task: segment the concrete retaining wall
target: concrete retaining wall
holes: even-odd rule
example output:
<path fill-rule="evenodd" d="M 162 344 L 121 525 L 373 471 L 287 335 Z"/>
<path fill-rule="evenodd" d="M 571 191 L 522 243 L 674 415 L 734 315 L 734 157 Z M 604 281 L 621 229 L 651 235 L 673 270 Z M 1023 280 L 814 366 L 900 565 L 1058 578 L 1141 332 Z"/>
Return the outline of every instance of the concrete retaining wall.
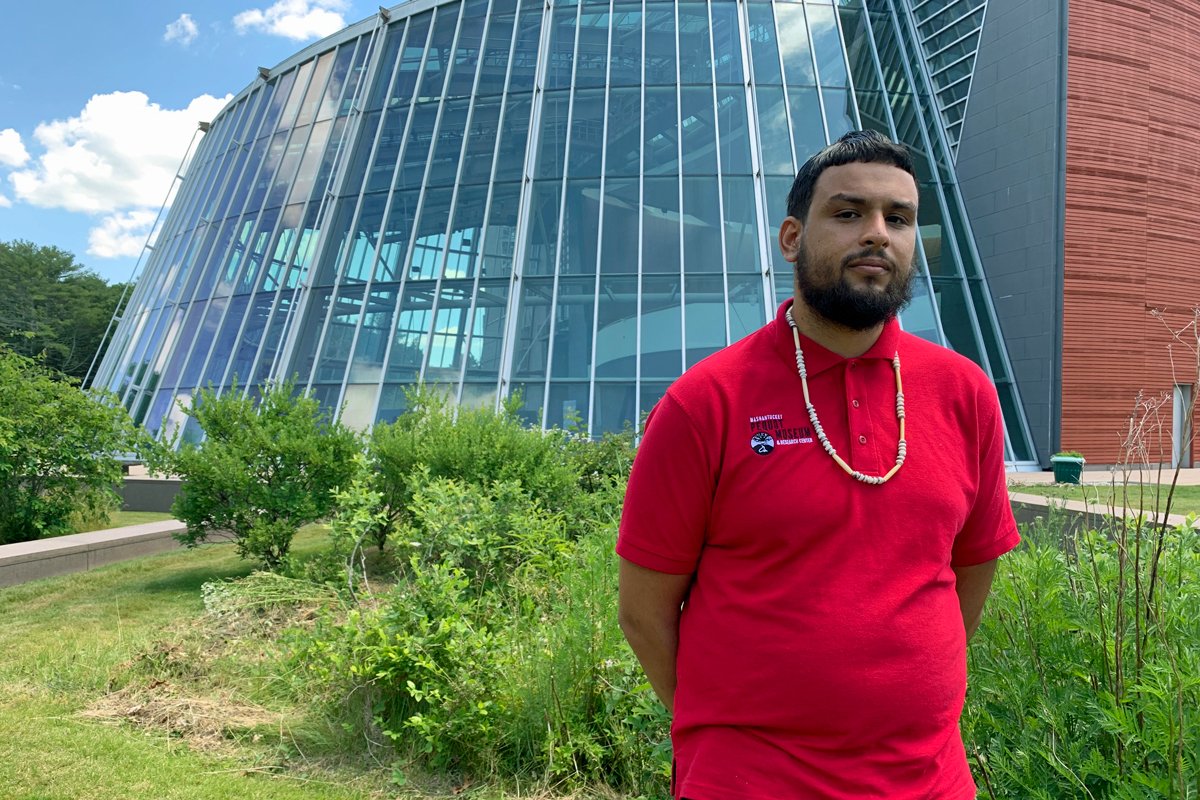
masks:
<path fill-rule="evenodd" d="M 91 532 L 0 546 L 0 588 L 58 575 L 88 570 L 107 564 L 179 548 L 179 544 L 171 535 L 184 530 L 185 526 L 176 520 L 165 520 L 103 531 Z"/>
<path fill-rule="evenodd" d="M 122 510 L 133 511 L 144 511 L 169 513 L 175 498 L 179 493 L 181 482 L 177 479 L 169 479 L 133 476 L 126 476 L 119 490 L 122 500 Z"/>

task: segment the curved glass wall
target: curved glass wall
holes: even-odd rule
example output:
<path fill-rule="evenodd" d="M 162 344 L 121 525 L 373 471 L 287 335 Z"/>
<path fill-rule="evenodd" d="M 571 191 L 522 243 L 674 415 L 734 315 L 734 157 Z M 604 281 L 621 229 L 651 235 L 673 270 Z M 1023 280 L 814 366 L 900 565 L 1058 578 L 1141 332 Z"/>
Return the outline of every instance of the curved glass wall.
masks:
<path fill-rule="evenodd" d="M 404 412 L 405 389 L 419 383 L 437 385 L 458 403 L 488 407 L 519 391 L 525 417 L 544 426 L 574 425 L 596 434 L 636 422 L 688 366 L 763 325 L 792 290 L 791 269 L 774 246 L 791 180 L 802 161 L 850 128 L 875 128 L 914 147 L 921 186 L 920 276 L 915 299 L 900 320 L 907 330 L 955 348 L 983 365 L 1000 385 L 1008 419 L 1010 460 L 1024 460 L 1030 450 L 994 318 L 976 299 L 984 281 L 957 194 L 946 138 L 901 19 L 887 0 L 824 2 L 704 2 L 516 0 L 411 1 L 326 39 L 260 76 L 219 114 L 200 143 L 95 383 L 119 392 L 137 420 L 153 432 L 185 422 L 176 405 L 203 386 L 249 392 L 266 380 L 289 378 L 361 428 Z"/>

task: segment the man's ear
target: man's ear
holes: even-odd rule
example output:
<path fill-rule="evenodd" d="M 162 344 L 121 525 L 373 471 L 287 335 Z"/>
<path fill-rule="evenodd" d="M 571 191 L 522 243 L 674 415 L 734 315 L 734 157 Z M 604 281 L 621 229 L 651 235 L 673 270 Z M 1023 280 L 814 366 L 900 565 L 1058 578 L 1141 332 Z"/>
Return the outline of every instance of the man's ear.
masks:
<path fill-rule="evenodd" d="M 789 215 L 781 224 L 778 237 L 780 250 L 786 261 L 794 263 L 799 259 L 803 229 L 803 223 Z"/>

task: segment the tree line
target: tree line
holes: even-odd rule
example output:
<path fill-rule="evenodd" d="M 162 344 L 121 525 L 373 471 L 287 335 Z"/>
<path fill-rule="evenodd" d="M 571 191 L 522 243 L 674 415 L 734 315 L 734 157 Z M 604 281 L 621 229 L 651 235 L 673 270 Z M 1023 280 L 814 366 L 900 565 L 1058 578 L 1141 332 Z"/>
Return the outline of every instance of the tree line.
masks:
<path fill-rule="evenodd" d="M 28 241 L 0 242 L 0 343 L 17 355 L 39 359 L 43 365 L 56 373 L 83 381 L 94 358 L 107 343 L 108 323 L 122 301 L 127 285 L 122 283 L 110 284 L 77 262 L 73 254 L 54 246 L 40 246 Z"/>

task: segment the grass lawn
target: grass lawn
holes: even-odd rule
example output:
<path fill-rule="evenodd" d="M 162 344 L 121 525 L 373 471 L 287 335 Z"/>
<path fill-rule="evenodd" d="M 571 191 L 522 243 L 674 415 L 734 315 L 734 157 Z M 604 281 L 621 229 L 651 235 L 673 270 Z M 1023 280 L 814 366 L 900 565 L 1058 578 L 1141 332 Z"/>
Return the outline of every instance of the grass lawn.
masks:
<path fill-rule="evenodd" d="M 117 800 L 151 798 L 194 800 L 237 798 L 247 800 L 360 800 L 380 796 L 387 783 L 380 770 L 344 774 L 319 767 L 275 772 L 280 731 L 275 731 L 275 751 L 233 741 L 225 752 L 196 751 L 169 730 L 85 717 L 81 712 L 108 696 L 110 687 L 131 681 L 132 663 L 203 611 L 200 588 L 206 581 L 245 575 L 251 566 L 237 558 L 232 545 L 219 544 L 161 555 L 0 590 L 0 796 L 6 800 Z M 320 529 L 302 532 L 295 549 L 301 553 L 323 545 Z M 236 695 L 236 686 L 222 689 Z"/>
<path fill-rule="evenodd" d="M 1060 484 L 1038 484 L 1024 485 L 1014 484 L 1009 487 L 1012 492 L 1073 500 L 1083 501 L 1101 511 L 1111 506 L 1114 492 L 1111 484 L 1086 484 L 1082 485 Z M 1116 486 L 1117 506 L 1156 510 L 1156 492 L 1158 495 L 1157 510 L 1163 510 L 1169 490 L 1169 484 L 1161 486 L 1152 485 L 1131 484 L 1127 487 Z M 1200 486 L 1177 486 L 1172 502 L 1171 513 L 1185 514 L 1200 514 Z"/>
<path fill-rule="evenodd" d="M 109 514 L 107 523 L 103 523 L 101 529 L 117 528 L 145 523 L 172 519 L 172 514 L 163 512 L 128 511 L 116 511 Z M 96 530 L 95 523 L 83 526 L 90 530 Z M 80 530 L 76 532 L 86 532 Z"/>

